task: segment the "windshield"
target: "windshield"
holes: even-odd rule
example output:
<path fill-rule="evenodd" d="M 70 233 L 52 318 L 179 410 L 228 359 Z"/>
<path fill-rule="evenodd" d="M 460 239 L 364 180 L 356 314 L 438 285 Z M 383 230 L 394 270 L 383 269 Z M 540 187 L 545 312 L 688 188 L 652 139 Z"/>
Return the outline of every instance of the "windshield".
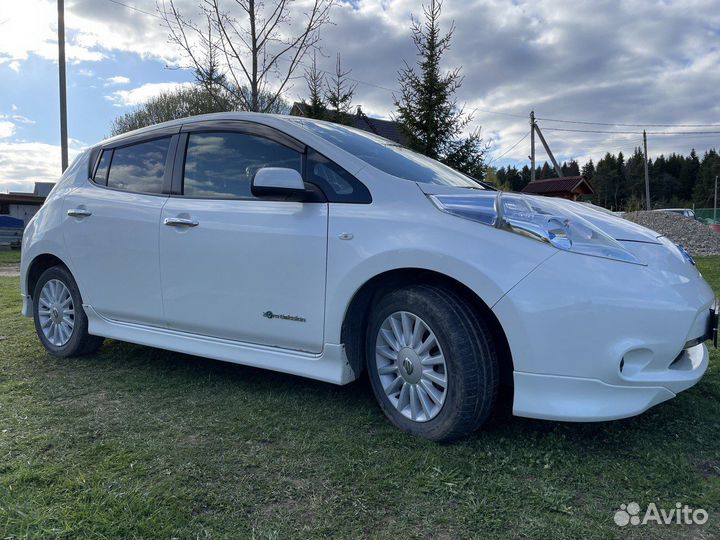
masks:
<path fill-rule="evenodd" d="M 356 129 L 327 122 L 296 118 L 290 119 L 299 123 L 317 135 L 382 171 L 388 174 L 404 179 L 422 183 L 481 189 L 485 189 L 479 182 L 437 161 L 412 151 L 398 144 L 378 136 Z"/>

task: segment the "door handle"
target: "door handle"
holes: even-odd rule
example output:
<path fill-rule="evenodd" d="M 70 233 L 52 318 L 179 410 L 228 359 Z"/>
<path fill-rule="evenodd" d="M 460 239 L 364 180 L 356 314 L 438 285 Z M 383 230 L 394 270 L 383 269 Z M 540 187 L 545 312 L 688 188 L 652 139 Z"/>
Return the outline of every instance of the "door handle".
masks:
<path fill-rule="evenodd" d="M 69 209 L 67 212 L 67 215 L 73 217 L 88 217 L 92 215 L 92 212 L 88 210 L 81 208 L 77 208 L 73 209 Z"/>
<path fill-rule="evenodd" d="M 186 218 L 165 218 L 163 222 L 164 225 L 173 226 L 181 226 L 194 227 L 200 224 L 197 220 Z"/>

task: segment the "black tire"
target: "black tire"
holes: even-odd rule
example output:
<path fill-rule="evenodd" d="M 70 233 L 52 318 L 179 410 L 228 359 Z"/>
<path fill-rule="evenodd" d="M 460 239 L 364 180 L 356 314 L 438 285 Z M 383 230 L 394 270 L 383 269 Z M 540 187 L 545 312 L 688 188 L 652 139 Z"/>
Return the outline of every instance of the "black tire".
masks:
<path fill-rule="evenodd" d="M 478 429 L 489 416 L 497 397 L 499 382 L 499 367 L 491 333 L 481 317 L 457 294 L 449 288 L 427 285 L 412 285 L 391 292 L 382 297 L 375 305 L 369 319 L 366 338 L 366 360 L 371 386 L 381 408 L 394 425 L 412 434 L 435 441 L 446 441 L 462 437 Z M 447 379 L 447 392 L 440 411 L 431 419 L 424 421 L 415 421 L 403 415 L 388 398 L 381 382 L 376 361 L 376 342 L 382 324 L 391 314 L 404 311 L 420 318 L 434 333 L 445 358 L 445 375 Z"/>
<path fill-rule="evenodd" d="M 76 282 L 67 268 L 58 265 L 45 270 L 40 277 L 33 292 L 33 315 L 36 332 L 45 349 L 53 356 L 62 357 L 80 356 L 94 352 L 102 345 L 104 338 L 88 334 L 88 321 L 82 305 L 82 298 Z M 41 328 L 40 314 L 40 296 L 44 286 L 49 280 L 57 280 L 63 283 L 70 293 L 74 315 L 74 326 L 67 342 L 59 346 L 50 342 Z"/>

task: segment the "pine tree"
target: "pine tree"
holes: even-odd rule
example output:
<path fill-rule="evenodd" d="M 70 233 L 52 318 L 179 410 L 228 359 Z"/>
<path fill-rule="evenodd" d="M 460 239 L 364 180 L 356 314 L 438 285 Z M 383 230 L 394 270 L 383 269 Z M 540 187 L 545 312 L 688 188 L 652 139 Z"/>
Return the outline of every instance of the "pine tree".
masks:
<path fill-rule="evenodd" d="M 302 100 L 305 111 L 305 116 L 309 118 L 320 119 L 324 119 L 327 115 L 327 106 L 324 100 L 323 93 L 323 88 L 325 84 L 324 74 L 317 69 L 316 56 L 314 53 L 312 62 L 309 68 L 305 70 L 304 77 L 307 85 L 309 96 L 309 101 Z"/>
<path fill-rule="evenodd" d="M 645 196 L 644 163 L 644 155 L 641 147 L 636 147 L 632 156 L 627 160 L 626 169 L 626 173 L 627 191 L 631 197 L 634 197 L 644 202 Z"/>
<path fill-rule="evenodd" d="M 432 158 L 437 159 L 475 178 L 481 178 L 483 173 L 483 158 L 487 149 L 477 128 L 464 138 L 463 133 L 472 120 L 472 116 L 465 113 L 463 107 L 458 105 L 454 95 L 461 86 L 463 79 L 458 68 L 442 74 L 441 60 L 444 53 L 449 49 L 454 30 L 454 23 L 446 34 L 441 34 L 439 23 L 442 5 L 441 0 L 431 0 L 429 7 L 423 6 L 424 23 L 412 18 L 412 37 L 419 56 L 416 67 L 411 67 L 407 62 L 399 74 L 400 95 L 394 98 L 397 113 L 394 119 L 399 122 L 407 138 L 409 147 Z"/>
<path fill-rule="evenodd" d="M 595 167 L 593 162 L 591 158 L 582 168 L 581 173 L 588 181 L 592 180 L 593 177 L 595 173 Z"/>
<path fill-rule="evenodd" d="M 325 97 L 329 111 L 328 119 L 337 123 L 349 123 L 349 113 L 352 107 L 352 99 L 357 85 L 349 82 L 348 77 L 352 70 L 342 71 L 340 55 L 338 52 L 336 62 L 336 69 L 334 73 L 326 84 L 327 91 Z"/>
<path fill-rule="evenodd" d="M 542 165 L 541 173 L 538 179 L 548 179 L 557 177 L 557 173 L 553 167 L 546 161 Z"/>
<path fill-rule="evenodd" d="M 699 167 L 698 175 L 693 192 L 693 199 L 698 206 L 712 206 L 714 201 L 714 187 L 715 177 L 720 175 L 720 156 L 714 148 L 705 153 Z"/>
<path fill-rule="evenodd" d="M 563 163 L 561 170 L 565 176 L 580 176 L 580 171 L 579 166 L 576 160 L 572 160 L 568 163 Z"/>
<path fill-rule="evenodd" d="M 685 158 L 679 174 L 680 190 L 681 191 L 680 195 L 683 200 L 690 200 L 692 197 L 692 192 L 695 181 L 698 175 L 700 164 L 696 151 L 692 149 L 689 156 Z"/>
<path fill-rule="evenodd" d="M 598 161 L 593 180 L 593 184 L 595 191 L 595 203 L 608 208 L 618 209 L 614 199 L 614 187 L 617 182 L 618 170 L 618 161 L 615 155 L 607 153 L 604 157 Z"/>
<path fill-rule="evenodd" d="M 530 181 L 531 177 L 531 170 L 528 165 L 524 165 L 521 171 L 522 183 L 519 189 L 523 189 Z"/>

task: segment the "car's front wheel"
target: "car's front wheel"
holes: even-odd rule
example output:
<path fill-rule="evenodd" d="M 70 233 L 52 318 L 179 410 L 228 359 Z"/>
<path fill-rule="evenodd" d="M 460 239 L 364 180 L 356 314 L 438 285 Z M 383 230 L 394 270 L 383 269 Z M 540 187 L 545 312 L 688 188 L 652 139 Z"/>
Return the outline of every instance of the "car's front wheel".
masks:
<path fill-rule="evenodd" d="M 450 288 L 425 285 L 413 285 L 388 293 L 377 302 L 371 314 L 367 331 L 366 356 L 369 376 L 374 393 L 384 413 L 399 428 L 425 438 L 438 441 L 454 439 L 474 431 L 487 419 L 497 396 L 498 384 L 498 365 L 491 335 L 483 321 L 467 302 Z"/>
<path fill-rule="evenodd" d="M 44 271 L 36 284 L 33 295 L 33 313 L 36 331 L 43 345 L 49 353 L 55 356 L 66 357 L 88 354 L 98 349 L 103 342 L 103 338 L 88 334 L 88 320 L 82 306 L 82 301 L 79 289 L 71 273 L 64 266 L 54 266 Z"/>

